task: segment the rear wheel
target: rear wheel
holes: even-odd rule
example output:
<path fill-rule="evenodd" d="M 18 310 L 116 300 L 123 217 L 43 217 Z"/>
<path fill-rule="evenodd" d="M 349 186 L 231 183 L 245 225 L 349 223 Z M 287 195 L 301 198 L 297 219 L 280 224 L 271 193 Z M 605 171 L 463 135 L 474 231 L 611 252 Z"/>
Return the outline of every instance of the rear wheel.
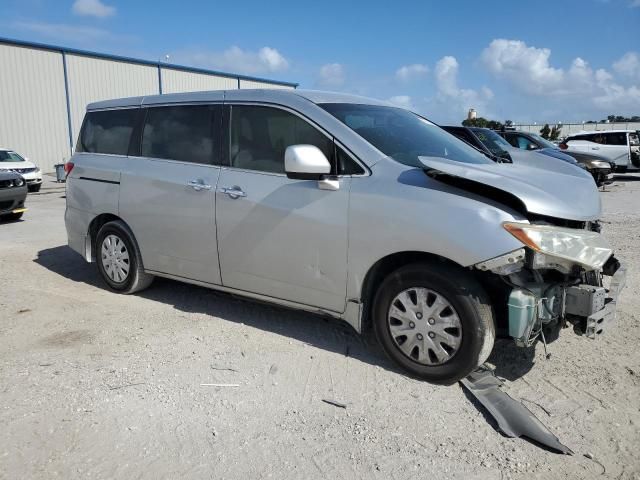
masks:
<path fill-rule="evenodd" d="M 111 221 L 101 227 L 98 233 L 96 243 L 96 255 L 99 272 L 109 288 L 117 292 L 128 294 L 143 290 L 150 285 L 154 277 L 144 272 L 142 265 L 142 260 L 134 238 L 128 227 L 122 221 Z"/>
<path fill-rule="evenodd" d="M 399 365 L 415 376 L 433 383 L 450 384 L 466 376 L 484 362 L 491 352 L 495 336 L 495 324 L 488 297 L 482 288 L 470 274 L 462 268 L 438 262 L 409 265 L 401 268 L 387 277 L 380 286 L 375 297 L 373 308 L 373 325 L 378 340 L 389 357 Z"/>

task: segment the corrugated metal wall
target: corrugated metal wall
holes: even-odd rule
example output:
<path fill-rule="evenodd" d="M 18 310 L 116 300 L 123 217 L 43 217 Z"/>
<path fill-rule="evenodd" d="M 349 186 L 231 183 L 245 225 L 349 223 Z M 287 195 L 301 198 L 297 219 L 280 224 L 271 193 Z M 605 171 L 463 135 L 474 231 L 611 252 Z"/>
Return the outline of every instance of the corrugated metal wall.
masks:
<path fill-rule="evenodd" d="M 69 156 L 69 141 L 65 90 L 62 57 L 59 53 L 43 50 L 0 44 L 0 63 L 4 72 L 0 75 L 0 147 L 12 149 L 33 161 L 45 171 L 52 171 L 54 164 Z"/>
<path fill-rule="evenodd" d="M 238 79 L 213 75 L 182 71 L 170 68 L 162 67 L 161 71 L 162 77 L 162 93 L 168 93 L 189 92 L 196 91 L 217 90 L 238 89 Z"/>
<path fill-rule="evenodd" d="M 240 79 L 230 74 L 161 64 L 122 57 L 118 57 L 0 38 L 0 63 L 4 72 L 0 77 L 0 147 L 10 148 L 29 158 L 45 172 L 53 172 L 53 165 L 69 158 L 76 142 L 88 102 L 133 96 L 154 95 L 160 93 L 159 68 L 162 82 L 162 93 L 231 89 L 244 88 L 294 88 L 293 84 L 289 86 L 258 79 Z"/>
<path fill-rule="evenodd" d="M 158 76 L 158 71 L 155 67 L 82 56 L 66 54 L 72 133 L 75 144 L 83 119 L 87 104 L 96 101 L 127 97 L 146 95 L 155 95 L 159 93 Z"/>

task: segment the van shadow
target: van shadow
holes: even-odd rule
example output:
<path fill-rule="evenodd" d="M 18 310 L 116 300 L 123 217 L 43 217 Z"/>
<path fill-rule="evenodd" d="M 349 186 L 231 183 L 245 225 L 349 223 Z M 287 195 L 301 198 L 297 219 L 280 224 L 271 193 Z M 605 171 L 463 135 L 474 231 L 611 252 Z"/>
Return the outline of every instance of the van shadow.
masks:
<path fill-rule="evenodd" d="M 241 324 L 296 340 L 327 351 L 351 357 L 361 361 L 403 375 L 407 374 L 385 357 L 372 334 L 360 335 L 345 322 L 311 313 L 289 309 L 198 286 L 161 278 L 156 278 L 150 288 L 135 295 L 146 299 L 171 305 L 178 311 L 186 313 L 198 313 L 215 316 L 226 321 Z M 76 253 L 67 246 L 60 246 L 40 251 L 33 262 L 71 281 L 83 283 L 99 288 L 106 288 L 95 266 L 87 263 Z M 513 380 L 527 373 L 533 366 L 533 350 L 516 348 L 511 342 L 498 340 L 489 360 L 496 368 L 496 375 Z"/>

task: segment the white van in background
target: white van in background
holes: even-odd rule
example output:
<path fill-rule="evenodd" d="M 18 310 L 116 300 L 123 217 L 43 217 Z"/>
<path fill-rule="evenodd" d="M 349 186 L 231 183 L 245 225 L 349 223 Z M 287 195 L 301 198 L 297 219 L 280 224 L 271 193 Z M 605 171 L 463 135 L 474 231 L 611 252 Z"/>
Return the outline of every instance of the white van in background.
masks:
<path fill-rule="evenodd" d="M 602 156 L 616 164 L 616 170 L 621 171 L 629 169 L 640 169 L 640 143 L 637 132 L 633 130 L 609 130 L 607 131 L 601 131 L 581 132 L 570 135 L 560 144 L 560 148 L 564 150 L 595 153 Z"/>

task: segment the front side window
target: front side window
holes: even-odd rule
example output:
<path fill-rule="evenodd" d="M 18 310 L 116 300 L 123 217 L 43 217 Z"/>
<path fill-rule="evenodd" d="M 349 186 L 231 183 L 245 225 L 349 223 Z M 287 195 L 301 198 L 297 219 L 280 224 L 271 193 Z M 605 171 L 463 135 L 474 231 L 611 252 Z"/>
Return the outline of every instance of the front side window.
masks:
<path fill-rule="evenodd" d="M 78 152 L 127 155 L 130 140 L 137 116 L 138 109 L 120 109 L 117 110 L 87 112 L 76 150 Z"/>
<path fill-rule="evenodd" d="M 307 144 L 317 146 L 330 162 L 333 157 L 333 141 L 328 138 L 307 122 L 299 117 L 283 110 L 269 107 L 236 105 L 231 107 L 230 140 L 230 146 L 229 151 L 231 166 L 243 169 L 277 173 L 284 173 L 284 157 L 286 148 L 292 145 Z"/>
<path fill-rule="evenodd" d="M 393 107 L 359 104 L 330 103 L 318 105 L 343 123 L 384 154 L 403 164 L 423 168 L 419 156 L 442 157 L 465 163 L 493 163 L 486 156 L 449 133 L 425 119 L 413 113 L 403 109 Z"/>
<path fill-rule="evenodd" d="M 142 157 L 149 157 L 204 164 L 214 164 L 213 117 L 213 106 L 172 106 L 170 107 L 156 107 L 148 109 L 142 135 L 141 152 Z"/>
<path fill-rule="evenodd" d="M 532 150 L 538 148 L 537 145 L 526 137 L 522 135 L 514 135 L 514 143 L 511 143 L 515 146 L 520 149 L 527 150 Z"/>
<path fill-rule="evenodd" d="M 607 145 L 626 146 L 627 144 L 627 136 L 625 132 L 613 132 L 605 134 L 606 142 Z"/>

